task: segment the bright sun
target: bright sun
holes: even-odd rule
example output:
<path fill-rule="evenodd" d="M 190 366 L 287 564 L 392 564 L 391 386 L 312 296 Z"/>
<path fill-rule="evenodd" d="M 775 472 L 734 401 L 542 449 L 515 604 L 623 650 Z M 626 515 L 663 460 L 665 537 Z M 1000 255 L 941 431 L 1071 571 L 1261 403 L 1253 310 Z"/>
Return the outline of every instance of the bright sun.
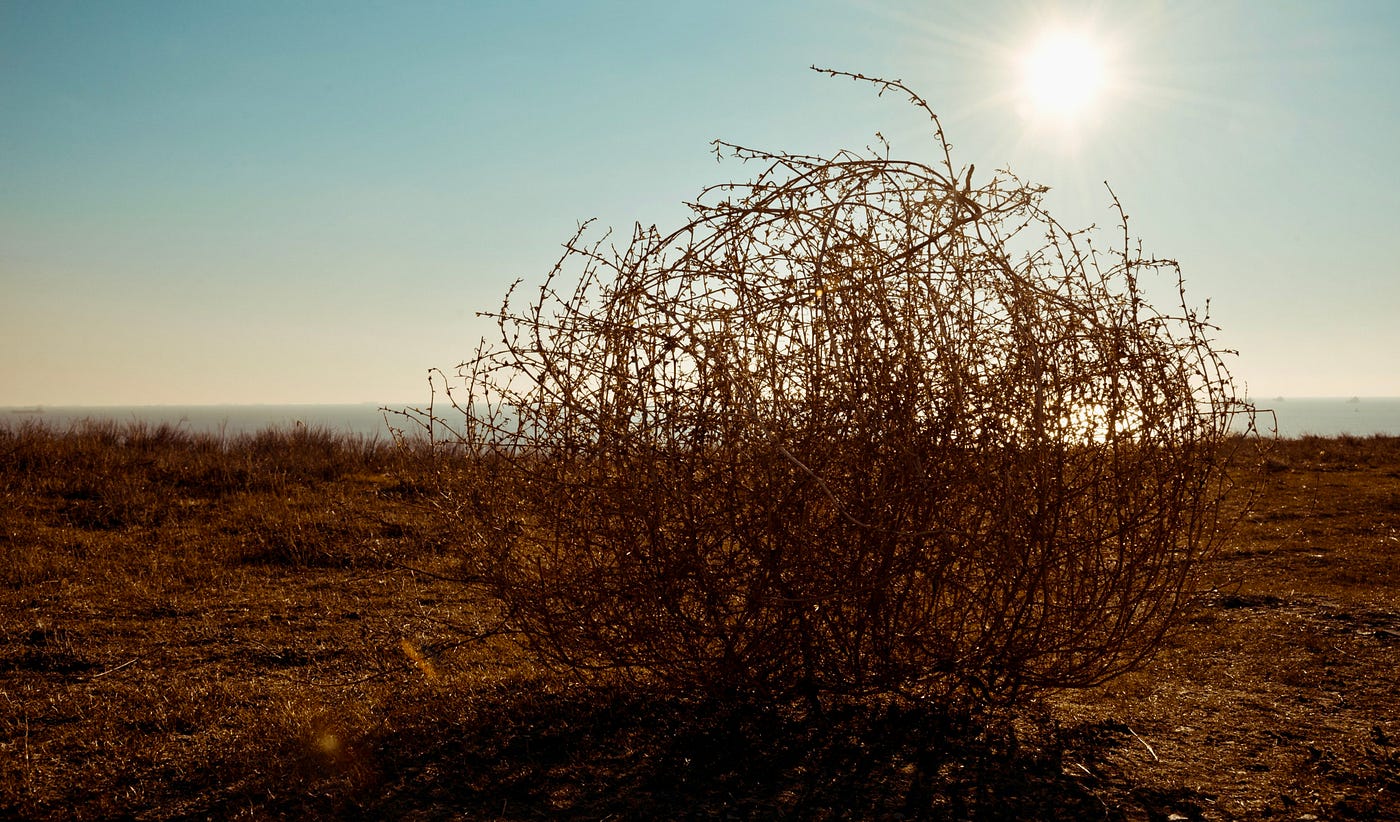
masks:
<path fill-rule="evenodd" d="M 1091 107 L 1105 85 L 1105 68 L 1103 54 L 1090 39 L 1083 35 L 1065 31 L 1044 33 L 1032 46 L 1023 59 L 1022 66 L 1023 92 L 1036 114 L 1072 122 Z"/>

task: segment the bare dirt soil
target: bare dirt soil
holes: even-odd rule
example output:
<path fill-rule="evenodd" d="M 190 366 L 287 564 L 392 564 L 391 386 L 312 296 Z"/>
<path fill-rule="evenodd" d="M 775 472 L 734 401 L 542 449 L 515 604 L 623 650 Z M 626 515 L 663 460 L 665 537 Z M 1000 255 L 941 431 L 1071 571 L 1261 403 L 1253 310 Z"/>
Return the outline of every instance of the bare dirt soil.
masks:
<path fill-rule="evenodd" d="M 1212 591 L 1183 632 L 1147 667 L 1093 689 L 1055 693 L 1013 714 L 967 718 L 895 701 L 770 705 L 578 683 L 539 669 L 503 639 L 484 636 L 491 606 L 454 576 L 456 540 L 430 506 L 439 477 L 393 447 L 295 431 L 221 447 L 168 430 L 54 435 L 0 427 L 0 818 L 54 819 L 335 818 L 483 819 L 712 817 L 1188 820 L 1193 819 L 1400 819 L 1400 438 L 1291 439 L 1233 469 L 1254 499 L 1209 572 Z"/>
<path fill-rule="evenodd" d="M 1271 456 L 1256 466 L 1241 466 L 1237 476 L 1258 495 L 1211 570 L 1216 591 L 1185 633 L 1147 668 L 1090 691 L 1059 694 L 1054 701 L 1065 722 L 1102 721 L 1122 743 L 1097 765 L 1086 765 L 1085 781 L 1110 788 L 1101 797 L 1160 797 L 1156 812 L 1206 819 L 1400 819 L 1400 440 L 1390 438 L 1303 439 L 1277 443 Z"/>

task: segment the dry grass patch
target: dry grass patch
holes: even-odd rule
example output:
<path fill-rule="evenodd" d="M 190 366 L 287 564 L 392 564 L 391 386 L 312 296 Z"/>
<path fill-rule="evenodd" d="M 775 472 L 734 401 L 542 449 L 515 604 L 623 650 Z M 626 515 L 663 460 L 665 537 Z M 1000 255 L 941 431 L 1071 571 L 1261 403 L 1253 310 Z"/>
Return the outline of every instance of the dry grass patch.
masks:
<path fill-rule="evenodd" d="M 213 495 L 182 484 L 174 471 L 149 487 L 152 500 L 175 491 L 207 503 L 176 508 L 156 525 L 139 515 L 118 528 L 73 525 L 63 490 L 81 484 L 77 478 L 35 477 L 0 458 L 8 574 L 0 588 L 0 815 L 29 819 L 364 818 L 834 817 L 1193 819 L 1400 819 L 1400 685 L 1400 549 L 1400 439 L 1284 441 L 1267 457 L 1231 469 L 1258 493 L 1252 513 L 1208 570 L 1217 594 L 1160 657 L 1146 668 L 1093 689 L 1064 691 L 1014 713 L 971 718 L 896 699 L 829 701 L 819 713 L 806 703 L 692 696 L 602 682 L 587 686 L 544 673 L 505 638 L 473 639 L 493 626 L 495 615 L 469 584 L 441 579 L 460 569 L 459 542 L 409 488 L 430 488 L 439 466 L 361 462 L 332 477 L 291 467 Z M 319 522 L 312 539 L 345 540 L 331 522 L 364 524 L 346 542 L 347 562 L 249 561 L 249 529 L 274 527 L 262 510 Z M 132 465 L 130 453 L 77 464 Z M 333 502 L 337 518 L 312 516 Z"/>

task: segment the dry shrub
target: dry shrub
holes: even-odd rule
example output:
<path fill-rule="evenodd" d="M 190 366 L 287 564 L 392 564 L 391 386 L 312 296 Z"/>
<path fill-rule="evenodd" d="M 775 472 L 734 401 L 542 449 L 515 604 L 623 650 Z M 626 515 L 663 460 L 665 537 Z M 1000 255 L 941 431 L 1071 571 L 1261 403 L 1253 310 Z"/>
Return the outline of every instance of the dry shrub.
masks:
<path fill-rule="evenodd" d="M 523 301 L 515 287 L 497 313 L 500 341 L 482 346 L 420 420 L 441 443 L 471 456 L 481 478 L 452 502 L 475 526 L 471 560 L 527 646 L 551 662 L 713 691 L 742 690 L 771 695 L 905 693 L 986 704 L 1039 688 L 1090 685 L 1141 663 L 1179 620 L 1193 587 L 1193 571 L 1216 542 L 1229 417 L 1242 410 L 1204 317 L 1184 302 L 1165 312 L 1148 305 L 1140 281 L 1151 274 L 1181 279 L 1174 261 L 1144 258 L 1129 240 L 1124 215 L 1110 249 L 1057 223 L 1042 209 L 1043 190 L 1002 171 L 984 179 L 953 164 L 936 115 L 902 83 L 845 75 L 905 94 L 929 115 L 942 155 L 933 163 L 891 158 L 887 149 L 824 158 L 716 145 L 764 168 L 752 182 L 714 186 L 701 193 L 689 223 L 668 234 L 639 227 L 622 250 L 576 235 L 547 279 Z"/>

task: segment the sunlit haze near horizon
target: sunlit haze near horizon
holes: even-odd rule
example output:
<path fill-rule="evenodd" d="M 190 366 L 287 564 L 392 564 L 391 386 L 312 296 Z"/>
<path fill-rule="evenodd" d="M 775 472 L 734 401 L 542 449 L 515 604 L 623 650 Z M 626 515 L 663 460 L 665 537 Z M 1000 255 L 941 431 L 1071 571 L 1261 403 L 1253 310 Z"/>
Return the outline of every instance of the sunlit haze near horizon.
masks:
<path fill-rule="evenodd" d="M 808 70 L 812 64 L 905 81 L 939 112 L 958 165 L 975 164 L 980 180 L 999 167 L 1051 188 L 1046 206 L 1063 224 L 1114 229 L 1108 181 L 1148 254 L 1180 261 L 1190 303 L 1208 305 L 1235 380 L 1253 396 L 1400 396 L 1400 31 L 1400 3 L 1221 2 L 975 3 L 817 0 L 813 2 L 84 3 L 0 1 L 0 406 L 388 402 L 424 402 L 429 367 L 453 368 L 495 329 L 474 312 L 496 309 L 512 280 L 540 281 L 579 222 L 593 217 L 625 239 L 635 222 L 675 228 L 687 217 L 684 204 L 710 183 L 750 179 L 760 168 L 713 156 L 710 140 L 814 154 L 875 146 L 878 130 L 899 157 L 935 158 L 928 121 L 898 96 Z"/>

